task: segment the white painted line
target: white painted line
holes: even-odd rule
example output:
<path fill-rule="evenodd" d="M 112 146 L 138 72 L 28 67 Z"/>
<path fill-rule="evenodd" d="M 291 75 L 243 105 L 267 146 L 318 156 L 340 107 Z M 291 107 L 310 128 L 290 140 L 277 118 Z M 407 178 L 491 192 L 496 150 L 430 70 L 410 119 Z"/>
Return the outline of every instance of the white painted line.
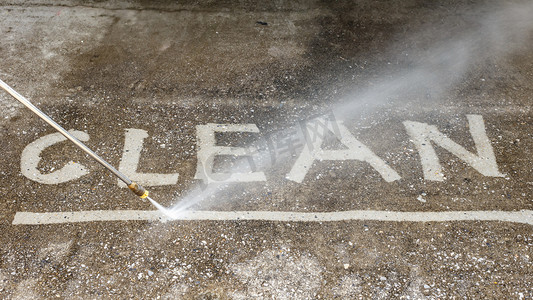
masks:
<path fill-rule="evenodd" d="M 226 221 L 245 220 L 279 221 L 286 222 L 326 222 L 360 220 L 402 222 L 439 222 L 462 221 L 495 221 L 521 223 L 533 225 L 533 210 L 507 211 L 460 211 L 438 212 L 407 212 L 387 211 L 360 210 L 356 211 L 326 212 L 285 212 L 263 211 L 195 211 L 185 212 L 175 220 L 191 220 L 195 221 L 204 220 Z M 14 225 L 33 225 L 87 222 L 100 221 L 128 221 L 137 220 L 160 221 L 172 221 L 158 211 L 126 210 L 100 210 L 96 211 L 60 212 L 37 213 L 27 212 L 17 212 L 12 223 Z"/>

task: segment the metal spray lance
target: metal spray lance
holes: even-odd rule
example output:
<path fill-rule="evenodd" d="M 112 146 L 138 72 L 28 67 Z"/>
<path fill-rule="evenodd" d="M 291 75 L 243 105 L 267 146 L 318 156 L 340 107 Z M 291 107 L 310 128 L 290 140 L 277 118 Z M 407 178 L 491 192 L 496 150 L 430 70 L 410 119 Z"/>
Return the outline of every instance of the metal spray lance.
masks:
<path fill-rule="evenodd" d="M 149 192 L 145 188 L 129 179 L 126 175 L 117 170 L 93 151 L 63 128 L 24 97 L 17 92 L 0 79 L 0 86 L 12 96 L 36 114 L 47 123 L 56 129 L 60 133 L 88 154 L 95 160 L 110 171 L 127 185 L 131 191 L 142 199 L 147 199 L 159 209 L 160 205 L 148 196 Z"/>

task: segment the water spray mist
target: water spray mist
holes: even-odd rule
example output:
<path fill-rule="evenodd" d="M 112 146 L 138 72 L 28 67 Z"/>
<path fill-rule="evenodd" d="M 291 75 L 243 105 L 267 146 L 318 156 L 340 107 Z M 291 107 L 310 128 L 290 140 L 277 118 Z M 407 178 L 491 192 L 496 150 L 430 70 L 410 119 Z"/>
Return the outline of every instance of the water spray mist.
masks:
<path fill-rule="evenodd" d="M 143 187 L 137 183 L 132 181 L 125 175 L 119 171 L 76 138 L 30 102 L 30 101 L 21 95 L 0 79 L 0 87 L 1 87 L 17 100 L 23 104 L 47 123 L 53 127 L 60 133 L 89 155 L 95 160 L 110 171 L 127 185 L 131 191 L 142 199 L 148 199 L 154 206 L 160 210 L 165 209 L 155 201 L 149 197 L 149 192 Z"/>

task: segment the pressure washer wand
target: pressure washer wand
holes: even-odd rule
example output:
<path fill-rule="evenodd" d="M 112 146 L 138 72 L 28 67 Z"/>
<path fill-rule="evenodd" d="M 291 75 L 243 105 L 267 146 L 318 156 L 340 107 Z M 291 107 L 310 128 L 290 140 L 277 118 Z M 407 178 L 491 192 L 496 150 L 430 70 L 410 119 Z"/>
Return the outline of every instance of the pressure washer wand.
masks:
<path fill-rule="evenodd" d="M 99 163 L 110 171 L 126 184 L 132 192 L 143 199 L 147 198 L 151 200 L 148 196 L 149 192 L 145 188 L 129 179 L 128 177 L 116 169 L 76 138 L 49 117 L 24 97 L 17 92 L 0 79 L 0 86 L 12 96 L 24 105 L 63 135 L 88 154 Z"/>

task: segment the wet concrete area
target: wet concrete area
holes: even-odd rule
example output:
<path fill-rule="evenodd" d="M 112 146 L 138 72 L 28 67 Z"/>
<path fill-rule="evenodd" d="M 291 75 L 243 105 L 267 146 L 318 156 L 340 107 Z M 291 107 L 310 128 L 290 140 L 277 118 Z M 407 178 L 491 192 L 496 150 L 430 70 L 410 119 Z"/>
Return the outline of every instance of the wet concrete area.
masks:
<path fill-rule="evenodd" d="M 66 221 L 42 225 L 13 224 L 17 213 L 107 212 L 115 216 L 130 210 L 146 211 L 155 209 L 117 184 L 117 179 L 68 142 L 59 142 L 38 151 L 31 147 L 55 131 L 2 91 L 0 95 L 0 195 L 0 297 L 7 299 L 124 299 L 128 298 L 187 299 L 532 299 L 533 191 L 533 147 L 531 102 L 533 98 L 533 24 L 522 14 L 533 10 L 527 1 L 412 1 L 193 1 L 176 3 L 168 1 L 0 1 L 0 77 L 66 128 L 87 133 L 87 145 L 115 166 L 130 160 L 133 152 L 140 155 L 131 178 L 142 182 L 142 174 L 160 174 L 147 181 L 152 197 L 165 206 L 173 206 L 194 190 L 208 190 L 205 182 L 197 177 L 200 151 L 225 146 L 237 149 L 260 148 L 267 162 L 222 154 L 213 159 L 213 170 L 218 173 L 244 161 L 248 172 L 263 172 L 265 181 L 228 182 L 225 188 L 192 205 L 192 210 L 222 212 L 287 212 L 277 220 L 224 219 L 182 220 Z M 427 218 L 391 221 L 361 218 L 293 221 L 289 213 L 339 213 L 352 211 L 425 213 Z M 342 135 L 326 130 L 318 150 L 309 149 L 309 140 L 288 140 L 291 131 L 321 128 L 315 117 L 327 116 L 344 131 Z M 257 131 L 213 132 L 216 146 L 199 139 L 200 131 L 208 124 L 249 126 Z M 456 212 L 488 212 L 489 220 L 476 217 L 439 221 L 440 216 Z M 81 178 L 52 176 L 67 165 L 83 166 L 86 173 Z M 506 213 L 524 213 L 512 222 L 502 216 Z M 128 136 L 137 138 L 137 146 L 127 146 Z M 313 163 L 302 164 L 307 149 Z M 366 149 L 367 156 L 348 159 Z M 164 175 L 178 174 L 163 184 Z"/>

